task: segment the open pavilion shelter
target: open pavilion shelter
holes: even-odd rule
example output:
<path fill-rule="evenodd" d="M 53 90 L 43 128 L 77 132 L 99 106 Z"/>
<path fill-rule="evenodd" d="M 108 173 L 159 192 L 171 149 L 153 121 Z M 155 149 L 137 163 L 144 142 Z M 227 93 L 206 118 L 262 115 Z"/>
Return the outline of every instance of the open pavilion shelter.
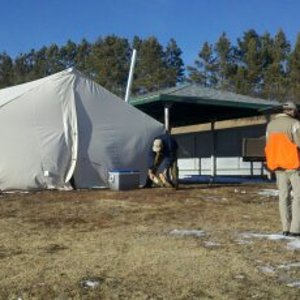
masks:
<path fill-rule="evenodd" d="M 175 127 L 199 124 L 210 123 L 210 128 L 212 136 L 211 155 L 211 176 L 216 176 L 215 145 L 215 126 L 216 122 L 237 119 L 259 116 L 263 115 L 266 111 L 274 109 L 281 104 L 276 101 L 269 101 L 264 99 L 247 96 L 225 91 L 208 88 L 195 84 L 186 84 L 177 87 L 166 89 L 136 97 L 130 99 L 130 103 L 137 108 L 156 119 L 164 123 L 167 130 L 170 129 L 170 126 Z"/>

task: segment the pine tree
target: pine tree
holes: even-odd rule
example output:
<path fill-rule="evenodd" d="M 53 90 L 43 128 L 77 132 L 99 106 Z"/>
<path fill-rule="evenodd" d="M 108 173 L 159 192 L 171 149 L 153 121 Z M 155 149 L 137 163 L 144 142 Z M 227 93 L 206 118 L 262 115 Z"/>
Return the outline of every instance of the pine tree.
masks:
<path fill-rule="evenodd" d="M 276 62 L 275 61 L 275 52 L 274 41 L 270 34 L 269 33 L 265 33 L 261 38 L 261 50 L 262 68 L 262 72 L 261 91 L 260 95 L 264 98 L 269 99 L 273 98 L 271 94 L 272 92 L 273 94 L 273 87 L 275 83 L 274 80 L 276 77 L 277 72 L 278 74 L 278 66 Z"/>
<path fill-rule="evenodd" d="M 88 59 L 88 71 L 92 78 L 107 89 L 123 98 L 125 94 L 127 80 L 129 68 L 130 56 L 130 48 L 128 40 L 123 38 L 120 38 L 114 35 L 103 38 L 99 38 L 96 43 L 92 46 L 91 53 Z"/>
<path fill-rule="evenodd" d="M 138 56 L 133 84 L 132 86 L 132 90 L 134 94 L 141 94 L 149 92 L 158 90 L 169 86 L 175 82 L 170 82 L 169 78 L 168 69 L 165 62 L 165 56 L 162 45 L 158 41 L 155 37 L 150 37 L 142 41 L 136 38 L 135 39 L 134 44 L 136 43 L 137 48 L 138 52 L 137 56 Z M 175 70 L 172 78 L 176 78 Z"/>
<path fill-rule="evenodd" d="M 246 67 L 242 66 L 238 66 L 237 69 L 236 74 L 234 78 L 235 92 L 241 94 L 246 95 L 250 95 L 251 88 L 251 84 L 247 79 L 247 71 Z"/>
<path fill-rule="evenodd" d="M 270 38 L 269 33 L 262 37 L 263 45 L 262 43 L 263 61 L 264 61 L 263 68 L 263 83 L 262 97 L 268 99 L 273 99 L 283 101 L 286 99 L 288 90 L 287 66 L 287 62 L 290 51 L 290 44 L 287 40 L 285 35 L 283 31 L 280 29 L 273 39 Z"/>
<path fill-rule="evenodd" d="M 91 53 L 91 49 L 92 45 L 85 39 L 84 38 L 78 46 L 77 44 L 77 51 L 75 59 L 75 65 L 77 69 L 83 72 L 87 72 L 88 68 L 88 61 Z"/>
<path fill-rule="evenodd" d="M 75 59 L 77 55 L 77 45 L 73 42 L 70 40 L 68 40 L 66 46 L 65 44 L 62 48 L 61 46 L 59 57 L 60 55 L 61 63 L 64 66 L 64 70 L 66 68 L 74 67 L 75 65 Z"/>
<path fill-rule="evenodd" d="M 47 64 L 47 73 L 48 75 L 56 73 L 61 71 L 65 69 L 66 68 L 65 61 L 62 60 L 61 55 L 61 49 L 55 44 L 53 44 L 49 47 L 48 47 L 45 54 L 46 54 Z M 67 62 L 71 65 L 75 65 L 74 64 L 69 61 Z"/>
<path fill-rule="evenodd" d="M 28 75 L 32 69 L 31 69 L 29 64 L 28 66 L 27 56 L 29 55 L 21 53 L 15 58 L 13 68 L 13 78 L 14 84 L 18 84 L 23 83 L 27 81 Z"/>
<path fill-rule="evenodd" d="M 140 52 L 141 46 L 143 42 L 143 41 L 140 37 L 136 36 L 134 36 L 132 43 L 132 48 L 137 50 L 137 52 Z M 137 59 L 139 58 L 138 56 Z"/>
<path fill-rule="evenodd" d="M 223 33 L 215 45 L 215 50 L 217 58 L 216 59 L 217 71 L 218 83 L 218 87 L 225 90 L 234 90 L 233 83 L 233 79 L 236 74 L 237 66 L 234 59 L 234 49 L 232 46 L 230 41 L 226 35 L 226 33 Z"/>
<path fill-rule="evenodd" d="M 167 45 L 165 52 L 165 59 L 164 57 L 166 68 L 167 66 L 169 76 L 169 80 L 168 86 L 172 87 L 176 85 L 176 83 L 185 81 L 184 80 L 184 64 L 182 58 L 181 59 L 182 52 L 181 50 L 174 39 L 170 39 L 170 40 Z"/>
<path fill-rule="evenodd" d="M 258 95 L 261 89 L 262 68 L 261 51 L 261 43 L 259 35 L 254 30 L 250 30 L 244 33 L 243 39 L 238 39 L 238 46 L 236 50 L 238 67 L 237 70 L 237 75 L 235 79 L 236 88 L 236 92 L 254 96 Z"/>
<path fill-rule="evenodd" d="M 215 54 L 213 50 L 213 46 L 205 42 L 203 46 L 198 55 L 198 57 L 195 61 L 195 66 L 188 66 L 189 77 L 189 81 L 208 87 L 216 87 L 218 79 L 217 78 L 217 66 L 216 61 Z"/>
<path fill-rule="evenodd" d="M 10 56 L 5 52 L 1 53 L 0 54 L 0 88 L 8 87 L 9 86 L 13 84 L 13 62 Z"/>
<path fill-rule="evenodd" d="M 288 67 L 289 81 L 290 81 L 289 90 L 289 97 L 296 101 L 299 102 L 300 96 L 300 33 L 299 33 L 293 50 L 290 56 Z"/>
<path fill-rule="evenodd" d="M 32 78 L 37 79 L 37 78 L 41 78 L 46 76 L 49 75 L 48 69 L 47 58 L 47 47 L 43 46 L 45 47 L 43 47 L 37 51 L 34 52 L 34 65 L 32 71 Z"/>

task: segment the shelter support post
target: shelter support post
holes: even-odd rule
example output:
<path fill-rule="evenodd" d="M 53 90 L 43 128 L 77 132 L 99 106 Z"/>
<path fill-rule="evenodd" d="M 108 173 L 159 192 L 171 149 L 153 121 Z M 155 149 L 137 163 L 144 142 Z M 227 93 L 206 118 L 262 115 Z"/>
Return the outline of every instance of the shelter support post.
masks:
<path fill-rule="evenodd" d="M 215 139 L 215 120 L 214 120 L 212 121 L 211 122 L 211 132 L 212 140 L 211 138 L 212 143 L 211 154 L 211 174 L 212 180 L 216 175 L 216 156 Z"/>
<path fill-rule="evenodd" d="M 261 177 L 264 177 L 264 165 L 265 164 L 261 163 L 260 173 Z"/>
<path fill-rule="evenodd" d="M 254 176 L 254 165 L 252 160 L 250 163 L 250 175 L 253 176 Z"/>
<path fill-rule="evenodd" d="M 270 122 L 271 118 L 271 114 L 266 114 L 265 117 L 266 124 Z"/>
<path fill-rule="evenodd" d="M 168 103 L 167 102 L 164 106 L 164 121 L 165 129 L 166 131 L 170 131 L 170 110 L 172 105 Z"/>

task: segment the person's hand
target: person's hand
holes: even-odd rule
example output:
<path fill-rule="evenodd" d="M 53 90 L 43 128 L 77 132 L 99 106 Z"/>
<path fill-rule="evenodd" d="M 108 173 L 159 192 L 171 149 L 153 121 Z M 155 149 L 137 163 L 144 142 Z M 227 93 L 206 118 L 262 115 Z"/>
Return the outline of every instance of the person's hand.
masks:
<path fill-rule="evenodd" d="M 148 170 L 148 175 L 151 180 L 152 180 L 156 177 L 155 176 L 152 170 Z"/>
<path fill-rule="evenodd" d="M 157 178 L 156 176 L 152 170 L 148 170 L 148 176 L 152 182 L 153 181 L 155 184 L 159 185 L 160 183 L 158 176 Z"/>
<path fill-rule="evenodd" d="M 163 184 L 163 186 L 168 187 L 172 187 L 171 183 L 169 183 L 164 173 L 161 173 L 160 172 L 159 177 Z"/>

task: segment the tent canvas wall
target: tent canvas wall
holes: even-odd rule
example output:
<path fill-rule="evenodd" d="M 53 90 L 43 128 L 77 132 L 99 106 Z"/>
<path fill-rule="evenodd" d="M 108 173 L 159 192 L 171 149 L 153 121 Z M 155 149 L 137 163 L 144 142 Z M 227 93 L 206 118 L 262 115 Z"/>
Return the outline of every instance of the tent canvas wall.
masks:
<path fill-rule="evenodd" d="M 32 82 L 0 90 L 0 138 L 1 142 L 0 153 L 0 190 L 21 189 L 61 188 L 68 184 L 72 176 L 77 188 L 107 187 L 108 171 L 116 169 L 132 169 L 141 171 L 141 185 L 145 181 L 146 171 L 147 152 L 152 139 L 164 131 L 163 125 L 125 102 L 85 76 L 75 69 L 70 69 Z"/>

